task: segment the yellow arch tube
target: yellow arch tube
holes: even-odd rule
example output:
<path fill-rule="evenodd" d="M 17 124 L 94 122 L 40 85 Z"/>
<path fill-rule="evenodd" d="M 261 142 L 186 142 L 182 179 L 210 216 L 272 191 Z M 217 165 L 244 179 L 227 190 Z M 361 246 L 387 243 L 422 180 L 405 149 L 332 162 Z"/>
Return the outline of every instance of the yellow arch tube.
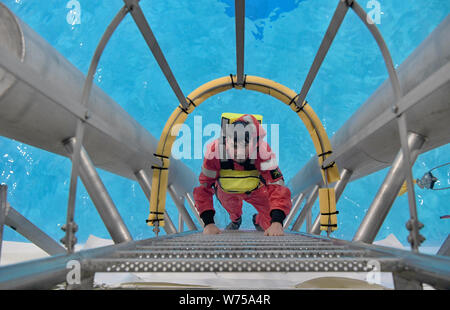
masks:
<path fill-rule="evenodd" d="M 237 80 L 236 76 L 226 76 L 206 83 L 194 90 L 187 98 L 188 108 L 184 109 L 180 104 L 171 115 L 166 123 L 158 143 L 157 151 L 155 155 L 161 160 L 161 164 L 153 167 L 152 188 L 150 204 L 150 213 L 147 222 L 149 226 L 164 226 L 164 216 L 167 186 L 168 186 L 168 171 L 170 163 L 169 159 L 173 143 L 178 135 L 179 128 L 185 121 L 190 113 L 203 102 L 210 97 L 233 88 L 241 89 L 244 88 L 272 96 L 290 106 L 293 111 L 299 116 L 305 125 L 313 141 L 318 157 L 318 162 L 321 167 L 324 160 L 331 155 L 332 148 L 325 130 L 319 119 L 311 107 L 305 101 L 300 110 L 293 102 L 297 95 L 294 91 L 282 85 L 271 80 L 255 76 L 246 76 L 245 80 L 243 85 L 237 85 Z M 325 184 L 332 183 L 339 180 L 339 172 L 337 166 L 333 166 L 322 168 L 322 176 Z"/>

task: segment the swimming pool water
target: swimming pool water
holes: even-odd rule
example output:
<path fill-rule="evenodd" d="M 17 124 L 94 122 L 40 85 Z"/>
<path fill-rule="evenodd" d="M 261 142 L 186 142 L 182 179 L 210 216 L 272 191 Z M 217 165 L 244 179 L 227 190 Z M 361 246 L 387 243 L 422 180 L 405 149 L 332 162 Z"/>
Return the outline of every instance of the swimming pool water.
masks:
<path fill-rule="evenodd" d="M 186 95 L 203 83 L 235 72 L 234 0 L 143 0 L 141 5 L 177 80 Z M 269 78 L 285 85 L 296 91 L 300 90 L 338 1 L 324 0 L 247 0 L 246 19 L 245 73 Z M 331 137 L 387 77 L 382 58 L 372 37 L 354 13 L 350 10 L 308 95 L 308 100 L 320 118 Z M 177 104 L 176 99 L 139 32 L 131 17 L 127 16 L 106 48 L 95 77 L 95 82 L 158 139 L 167 119 Z M 9 185 L 8 198 L 12 206 L 56 240 L 64 236 L 59 227 L 65 222 L 70 174 L 70 160 L 4 137 L 0 141 L 0 181 Z M 65 7 L 69 0 L 36 1 L 30 0 L 1 0 L 14 12 L 82 71 L 86 73 L 95 48 L 106 27 L 123 4 L 121 0 L 79 0 L 81 12 L 80 24 L 69 25 L 67 19 L 70 9 Z M 203 125 L 218 123 L 221 112 L 255 113 L 262 114 L 266 124 L 279 124 L 279 163 L 286 180 L 290 180 L 314 154 L 313 145 L 304 126 L 290 109 L 270 97 L 244 90 L 233 90 L 211 98 L 196 109 L 195 115 L 201 116 Z M 382 13 L 379 28 L 390 50 L 395 64 L 401 64 L 407 57 L 450 12 L 450 2 L 443 0 L 418 1 L 379 0 Z M 153 237 L 152 229 L 144 224 L 148 214 L 148 203 L 138 184 L 104 171 L 98 171 L 134 239 Z M 349 184 L 339 202 L 339 230 L 332 235 L 350 241 L 388 170 L 384 170 Z M 419 219 L 426 226 L 421 232 L 427 239 L 424 245 L 439 246 L 449 233 L 450 220 L 438 219 L 442 215 L 450 214 L 449 192 L 416 189 Z M 91 233 L 104 239 L 109 236 L 83 185 L 79 183 L 75 220 L 79 224 L 78 240 L 83 244 Z M 410 215 L 405 194 L 396 200 L 376 239 L 381 239 L 392 233 L 405 245 L 408 232 L 404 226 Z M 420 155 L 413 169 L 414 176 L 419 177 L 435 166 L 450 161 L 450 145 Z M 450 184 L 450 165 L 436 172 L 442 187 Z M 251 216 L 254 212 L 251 206 L 244 204 L 243 228 L 252 229 Z M 216 202 L 216 222 L 223 228 L 228 222 L 227 214 Z M 196 173 L 200 173 L 201 159 L 182 160 Z M 25 240 L 7 227 L 4 236 L 5 240 Z M 167 210 L 173 221 L 177 220 L 177 211 L 168 197 Z M 189 117 L 186 123 L 192 128 L 194 117 Z M 360 5 L 366 7 L 369 1 L 359 0 Z M 203 142 L 211 138 L 205 135 Z M 313 216 L 319 209 L 315 206 Z"/>

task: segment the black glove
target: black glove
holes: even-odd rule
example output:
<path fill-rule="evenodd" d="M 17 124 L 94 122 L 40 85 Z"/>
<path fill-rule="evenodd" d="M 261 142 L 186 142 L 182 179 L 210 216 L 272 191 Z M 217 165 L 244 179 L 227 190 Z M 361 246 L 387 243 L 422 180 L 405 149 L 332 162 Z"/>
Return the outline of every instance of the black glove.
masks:
<path fill-rule="evenodd" d="M 271 219 L 271 223 L 275 222 L 279 222 L 279 223 L 283 224 L 283 222 L 286 217 L 285 213 L 281 210 L 277 209 L 275 209 L 270 212 Z"/>

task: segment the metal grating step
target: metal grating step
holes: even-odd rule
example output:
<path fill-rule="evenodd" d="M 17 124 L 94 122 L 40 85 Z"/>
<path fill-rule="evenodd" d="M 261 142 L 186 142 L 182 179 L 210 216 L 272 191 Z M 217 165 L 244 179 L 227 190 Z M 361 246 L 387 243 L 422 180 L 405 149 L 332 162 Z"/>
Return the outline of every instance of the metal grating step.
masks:
<path fill-rule="evenodd" d="M 165 246 L 143 247 L 137 247 L 137 250 L 148 251 L 178 251 L 176 252 L 185 251 L 215 251 L 219 252 L 236 251 L 302 251 L 310 251 L 317 250 L 326 251 L 341 250 L 346 249 L 346 247 L 338 246 L 277 246 L 256 245 L 252 246 L 229 246 L 225 245 L 221 246 L 214 245 L 212 246 L 193 246 L 189 247 L 181 246 Z"/>
<path fill-rule="evenodd" d="M 307 258 L 287 259 L 257 259 L 249 258 L 231 259 L 227 258 L 209 259 L 132 259 L 111 258 L 107 259 L 93 259 L 85 263 L 85 268 L 99 272 L 334 272 L 367 272 L 373 270 L 369 264 L 371 258 L 319 258 L 311 259 Z M 392 271 L 397 268 L 398 259 L 393 258 L 385 258 L 382 263 Z"/>
<path fill-rule="evenodd" d="M 336 243 L 332 239 L 318 238 L 297 234 L 288 234 L 277 237 L 268 237 L 259 232 L 251 231 L 240 231 L 238 232 L 225 232 L 219 235 L 209 236 L 197 233 L 174 237 L 169 236 L 161 239 L 152 239 L 140 244 L 134 248 L 116 252 L 111 257 L 92 259 L 83 262 L 84 268 L 99 272 L 321 272 L 332 271 L 355 272 L 367 272 L 373 268 L 369 263 L 375 257 L 373 252 L 360 249 L 353 249 L 346 245 Z M 399 259 L 377 255 L 377 260 L 383 262 L 384 267 L 389 266 L 390 270 L 396 268 Z"/>
<path fill-rule="evenodd" d="M 193 234 L 180 236 L 168 236 L 163 240 L 152 239 L 148 239 L 147 243 L 158 243 L 163 242 L 167 243 L 172 242 L 186 242 L 190 241 L 197 242 L 195 241 L 208 242 L 220 242 L 247 241 L 249 242 L 256 241 L 279 242 L 277 241 L 288 242 L 298 242 L 302 241 L 317 242 L 323 242 L 328 243 L 331 241 L 321 238 L 313 237 L 309 235 L 308 236 L 300 234 L 291 234 L 289 233 L 283 236 L 265 236 L 262 232 L 239 230 L 237 231 L 224 231 L 223 233 L 215 235 L 204 235 L 200 233 Z"/>
<path fill-rule="evenodd" d="M 231 245 L 229 246 L 238 245 L 272 245 L 279 246 L 283 245 L 298 246 L 307 246 L 314 245 L 321 246 L 334 245 L 328 242 L 304 241 L 278 241 L 256 240 L 252 240 L 250 241 L 246 240 L 220 241 L 222 240 L 212 241 L 198 241 L 193 241 L 161 242 L 157 242 L 149 244 L 141 245 L 142 248 L 148 247 L 164 245 L 171 246 L 194 246 L 201 245 L 205 246 L 216 245 L 218 246 L 223 245 Z"/>
<path fill-rule="evenodd" d="M 223 232 L 218 235 L 204 235 L 200 233 L 173 238 L 169 238 L 162 240 L 150 240 L 146 243 L 136 247 L 137 250 L 148 251 L 187 251 L 191 252 L 196 251 L 292 251 L 328 251 L 345 250 L 348 246 L 334 244 L 329 240 L 311 237 L 298 234 L 288 234 L 284 236 L 269 237 L 260 232 L 253 231 Z"/>
<path fill-rule="evenodd" d="M 126 251 L 117 252 L 114 256 L 116 258 L 131 258 L 154 259 L 185 259 L 198 258 L 202 259 L 219 258 L 276 258 L 316 258 L 363 257 L 370 254 L 366 251 L 344 250 L 307 250 L 301 251 L 287 250 L 283 251 L 267 250 L 253 251 L 249 250 L 231 251 L 211 251 L 199 250 L 190 252 L 182 251 L 146 251 L 142 250 Z"/>
<path fill-rule="evenodd" d="M 154 242 L 150 244 L 143 245 L 140 247 L 146 247 L 157 246 L 162 244 L 167 245 L 179 246 L 180 245 L 185 246 L 208 245 L 252 245 L 256 244 L 273 245 L 293 245 L 297 246 L 320 245 L 324 245 L 322 246 L 333 244 L 329 242 L 323 242 L 311 240 L 293 241 L 282 241 L 284 240 L 276 241 L 250 240 L 233 240 L 229 241 L 219 240 L 204 240 L 194 241 L 188 240 L 186 241 L 176 241 L 158 242 Z"/>

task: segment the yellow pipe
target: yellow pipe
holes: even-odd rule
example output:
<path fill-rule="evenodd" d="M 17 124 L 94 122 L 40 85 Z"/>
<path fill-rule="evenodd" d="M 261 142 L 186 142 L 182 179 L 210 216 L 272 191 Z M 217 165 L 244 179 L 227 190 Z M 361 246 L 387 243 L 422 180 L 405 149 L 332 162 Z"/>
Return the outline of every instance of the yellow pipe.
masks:
<path fill-rule="evenodd" d="M 210 97 L 233 88 L 241 89 L 244 88 L 267 94 L 281 101 L 290 106 L 293 111 L 299 116 L 305 125 L 313 141 L 317 154 L 328 154 L 318 157 L 318 162 L 321 167 L 323 162 L 330 154 L 332 148 L 325 130 L 319 119 L 311 107 L 304 102 L 303 109 L 299 109 L 293 102 L 297 94 L 292 90 L 283 85 L 267 79 L 255 76 L 246 76 L 244 85 L 237 85 L 237 80 L 236 76 L 226 76 L 206 83 L 194 90 L 187 98 L 188 107 L 186 111 L 180 106 L 177 107 L 166 123 L 162 133 L 158 144 L 156 156 L 161 160 L 161 164 L 153 168 L 152 189 L 150 207 L 150 214 L 147 221 L 150 226 L 154 226 L 156 222 L 160 226 L 164 226 L 164 217 L 166 194 L 168 183 L 168 171 L 170 163 L 171 148 L 178 134 L 179 129 L 185 121 L 190 113 L 203 102 Z M 332 183 L 339 180 L 339 172 L 337 166 L 335 165 L 321 171 L 325 184 Z"/>

